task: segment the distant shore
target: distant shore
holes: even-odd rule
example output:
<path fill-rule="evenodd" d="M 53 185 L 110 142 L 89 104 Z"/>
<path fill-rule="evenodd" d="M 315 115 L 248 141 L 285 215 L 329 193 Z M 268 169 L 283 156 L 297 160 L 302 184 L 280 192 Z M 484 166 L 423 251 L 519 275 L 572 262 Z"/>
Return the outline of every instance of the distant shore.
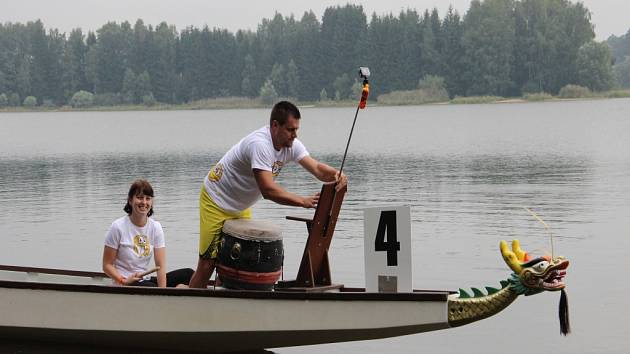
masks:
<path fill-rule="evenodd" d="M 271 104 L 265 103 L 258 99 L 235 97 L 207 99 L 183 104 L 167 104 L 159 103 L 149 106 L 140 104 L 132 105 L 97 106 L 78 108 L 67 105 L 63 106 L 9 107 L 0 108 L 0 113 L 23 112 L 52 112 L 113 111 L 157 111 L 234 109 L 258 109 L 269 108 Z M 418 102 L 390 103 L 374 101 L 369 101 L 367 106 L 406 106 L 439 105 L 480 104 L 499 104 L 541 102 L 552 102 L 582 100 L 596 100 L 618 98 L 630 98 L 630 89 L 594 93 L 585 97 L 565 97 L 553 96 L 545 93 L 535 94 L 529 94 L 519 97 L 479 96 L 457 97 L 446 101 L 434 102 Z M 295 101 L 299 108 L 352 107 L 357 106 L 357 100 L 329 100 L 325 101 L 303 102 Z"/>

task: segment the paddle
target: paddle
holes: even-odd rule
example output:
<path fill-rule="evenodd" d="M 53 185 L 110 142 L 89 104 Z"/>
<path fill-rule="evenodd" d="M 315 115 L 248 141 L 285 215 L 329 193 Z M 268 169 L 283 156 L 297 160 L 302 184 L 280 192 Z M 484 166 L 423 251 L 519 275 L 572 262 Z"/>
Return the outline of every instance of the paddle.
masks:
<path fill-rule="evenodd" d="M 158 266 L 147 270 L 143 272 L 138 274 L 138 277 L 141 278 L 142 278 L 147 275 L 158 271 L 161 268 Z"/>

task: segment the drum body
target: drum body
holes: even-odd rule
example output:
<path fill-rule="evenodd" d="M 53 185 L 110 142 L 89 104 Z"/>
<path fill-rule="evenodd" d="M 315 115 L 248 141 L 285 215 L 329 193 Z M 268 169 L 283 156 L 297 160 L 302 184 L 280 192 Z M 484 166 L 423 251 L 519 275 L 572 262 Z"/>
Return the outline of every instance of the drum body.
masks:
<path fill-rule="evenodd" d="M 275 284 L 281 276 L 283 259 L 283 245 L 280 230 L 277 226 L 267 222 L 247 219 L 226 220 L 222 230 L 222 245 L 220 249 L 217 270 L 220 279 L 223 287 L 230 289 L 263 290 L 272 290 Z"/>

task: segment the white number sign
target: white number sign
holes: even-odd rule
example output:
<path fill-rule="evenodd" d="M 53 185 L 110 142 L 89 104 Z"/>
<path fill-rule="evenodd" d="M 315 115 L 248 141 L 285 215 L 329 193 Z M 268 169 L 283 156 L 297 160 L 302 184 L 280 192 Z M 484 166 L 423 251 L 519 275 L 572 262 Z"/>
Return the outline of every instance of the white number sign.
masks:
<path fill-rule="evenodd" d="M 377 207 L 364 209 L 364 251 L 365 257 L 366 291 L 373 292 L 412 292 L 411 237 L 410 206 L 396 206 L 394 207 Z"/>

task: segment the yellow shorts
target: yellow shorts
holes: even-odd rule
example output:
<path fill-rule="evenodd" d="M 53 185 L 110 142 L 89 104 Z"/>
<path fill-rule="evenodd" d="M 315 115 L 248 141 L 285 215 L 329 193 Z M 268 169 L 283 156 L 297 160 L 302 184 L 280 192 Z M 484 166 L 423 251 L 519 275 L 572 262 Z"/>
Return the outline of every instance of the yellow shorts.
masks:
<path fill-rule="evenodd" d="M 241 218 L 251 218 L 251 208 L 249 208 L 237 213 L 225 211 L 218 206 L 207 193 L 204 186 L 202 184 L 199 200 L 200 222 L 199 253 L 200 257 L 208 260 L 217 258 L 222 239 L 220 234 L 225 220 Z"/>

